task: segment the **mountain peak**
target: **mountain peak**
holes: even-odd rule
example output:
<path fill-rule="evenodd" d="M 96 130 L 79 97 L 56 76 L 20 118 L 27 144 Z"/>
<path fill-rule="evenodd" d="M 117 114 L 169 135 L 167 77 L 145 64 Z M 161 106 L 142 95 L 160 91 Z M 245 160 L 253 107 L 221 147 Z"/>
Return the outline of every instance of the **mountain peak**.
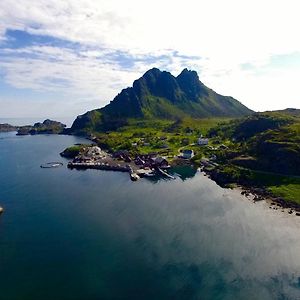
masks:
<path fill-rule="evenodd" d="M 184 76 L 191 76 L 199 78 L 197 72 L 194 70 L 190 70 L 186 68 L 185 67 L 182 71 L 177 77 Z"/>
<path fill-rule="evenodd" d="M 176 119 L 186 117 L 200 118 L 215 117 L 237 117 L 250 114 L 252 111 L 233 98 L 220 95 L 207 87 L 200 81 L 196 71 L 185 69 L 176 77 L 166 71 L 161 71 L 157 68 L 152 68 L 145 73 L 142 77 L 134 81 L 133 86 L 126 89 L 116 96 L 110 104 L 100 109 L 93 111 L 87 113 L 81 117 L 77 118 L 73 124 L 72 130 L 79 132 L 81 129 L 98 130 L 110 130 L 118 128 L 125 125 L 129 118 L 152 119 Z"/>
<path fill-rule="evenodd" d="M 150 69 L 144 73 L 145 74 L 141 77 L 143 78 L 151 76 L 157 77 L 162 73 L 159 69 L 154 67 L 155 68 Z"/>
<path fill-rule="evenodd" d="M 199 77 L 197 72 L 193 70 L 188 70 L 186 67 L 177 77 L 178 80 L 192 81 L 194 83 L 200 82 Z"/>
<path fill-rule="evenodd" d="M 199 79 L 199 77 L 196 71 L 185 68 L 176 78 L 178 83 L 180 87 L 188 96 L 191 100 L 196 101 L 199 97 L 200 96 L 208 96 L 208 90 L 205 86 Z"/>

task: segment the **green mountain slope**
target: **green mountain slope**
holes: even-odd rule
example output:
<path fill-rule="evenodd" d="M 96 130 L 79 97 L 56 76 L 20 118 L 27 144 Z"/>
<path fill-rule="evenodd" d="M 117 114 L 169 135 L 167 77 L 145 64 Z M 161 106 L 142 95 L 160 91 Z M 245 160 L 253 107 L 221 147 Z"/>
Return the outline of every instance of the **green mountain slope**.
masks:
<path fill-rule="evenodd" d="M 220 117 L 239 117 L 247 115 L 253 112 L 234 98 L 220 95 L 207 87 L 200 81 L 197 72 L 185 69 L 176 78 L 168 72 L 154 68 L 148 71 L 139 79 L 134 82 L 132 87 L 123 90 L 106 106 L 100 109 L 94 110 L 77 117 L 72 126 L 71 133 L 81 133 L 112 130 L 119 128 L 127 124 L 129 119 L 165 119 L 174 120 L 188 117 L 197 118 Z"/>
<path fill-rule="evenodd" d="M 234 120 L 226 124 L 217 126 L 210 131 L 210 136 L 217 136 L 224 140 L 233 140 L 235 141 L 231 150 L 229 149 L 226 155 L 227 159 L 231 159 L 233 163 L 253 169 L 297 176 L 300 176 L 300 110 L 292 109 L 288 109 L 280 111 L 257 113 L 245 118 Z"/>

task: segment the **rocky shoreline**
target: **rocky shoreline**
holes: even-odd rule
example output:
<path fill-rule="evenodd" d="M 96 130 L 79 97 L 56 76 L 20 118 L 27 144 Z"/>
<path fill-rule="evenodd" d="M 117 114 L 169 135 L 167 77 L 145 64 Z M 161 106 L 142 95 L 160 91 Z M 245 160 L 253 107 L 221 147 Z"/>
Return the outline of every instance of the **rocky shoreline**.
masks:
<path fill-rule="evenodd" d="M 295 214 L 296 216 L 300 216 L 300 205 L 294 202 L 288 201 L 281 197 L 275 196 L 272 192 L 268 191 L 266 187 L 262 186 L 252 186 L 246 182 L 237 182 L 235 183 L 229 182 L 228 177 L 223 175 L 222 173 L 218 173 L 215 169 L 211 169 L 204 166 L 202 166 L 201 169 L 210 179 L 214 181 L 223 188 L 232 188 L 233 186 L 237 187 L 241 189 L 241 194 L 247 197 L 252 196 L 254 202 L 262 201 L 264 200 L 270 202 L 270 208 L 276 209 L 289 209 L 289 214 Z"/>

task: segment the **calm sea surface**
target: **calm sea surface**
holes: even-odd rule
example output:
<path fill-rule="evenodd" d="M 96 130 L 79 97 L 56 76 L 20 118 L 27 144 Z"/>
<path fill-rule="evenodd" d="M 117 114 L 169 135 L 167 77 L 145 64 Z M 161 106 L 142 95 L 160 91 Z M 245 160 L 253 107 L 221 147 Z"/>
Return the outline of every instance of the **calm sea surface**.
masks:
<path fill-rule="evenodd" d="M 238 191 L 224 190 L 198 172 L 191 178 L 187 172 L 182 179 L 156 181 L 142 180 L 132 183 L 127 174 L 92 170 L 85 171 L 67 170 L 66 161 L 57 154 L 70 144 L 83 141 L 73 136 L 29 136 L 17 137 L 12 133 L 0 134 L 0 204 L 6 211 L 0 218 L 0 300 L 55 300 L 142 299 L 203 299 L 224 300 L 241 299 L 245 300 L 300 299 L 300 218 L 269 209 L 266 203 L 253 203 L 241 196 Z M 40 169 L 40 163 L 59 160 L 65 163 L 63 167 L 54 169 Z"/>

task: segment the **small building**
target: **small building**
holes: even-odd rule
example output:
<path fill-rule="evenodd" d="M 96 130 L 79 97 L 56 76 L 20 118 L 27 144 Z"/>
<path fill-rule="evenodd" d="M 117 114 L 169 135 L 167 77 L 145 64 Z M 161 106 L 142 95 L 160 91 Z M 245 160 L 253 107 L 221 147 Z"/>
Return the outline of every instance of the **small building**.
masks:
<path fill-rule="evenodd" d="M 119 150 L 115 152 L 114 152 L 112 156 L 114 157 L 112 158 L 122 159 L 127 156 L 129 156 L 129 151 L 127 150 Z"/>
<path fill-rule="evenodd" d="M 145 163 L 145 162 L 141 157 L 137 156 L 134 161 L 136 165 L 144 165 Z"/>
<path fill-rule="evenodd" d="M 194 152 L 193 150 L 185 149 L 184 151 L 183 149 L 182 156 L 182 157 L 186 159 L 190 159 L 194 156 Z"/>
<path fill-rule="evenodd" d="M 169 166 L 169 164 L 168 162 L 165 158 L 161 157 L 156 157 L 151 159 L 152 163 L 152 167 L 159 167 L 164 168 Z"/>
<path fill-rule="evenodd" d="M 91 146 L 93 147 L 89 147 L 87 153 L 85 153 L 89 156 L 97 156 L 102 155 L 102 151 L 100 147 L 96 146 Z"/>
<path fill-rule="evenodd" d="M 204 145 L 208 145 L 209 140 L 210 139 L 201 137 L 199 138 L 198 139 L 197 144 L 201 146 Z"/>

